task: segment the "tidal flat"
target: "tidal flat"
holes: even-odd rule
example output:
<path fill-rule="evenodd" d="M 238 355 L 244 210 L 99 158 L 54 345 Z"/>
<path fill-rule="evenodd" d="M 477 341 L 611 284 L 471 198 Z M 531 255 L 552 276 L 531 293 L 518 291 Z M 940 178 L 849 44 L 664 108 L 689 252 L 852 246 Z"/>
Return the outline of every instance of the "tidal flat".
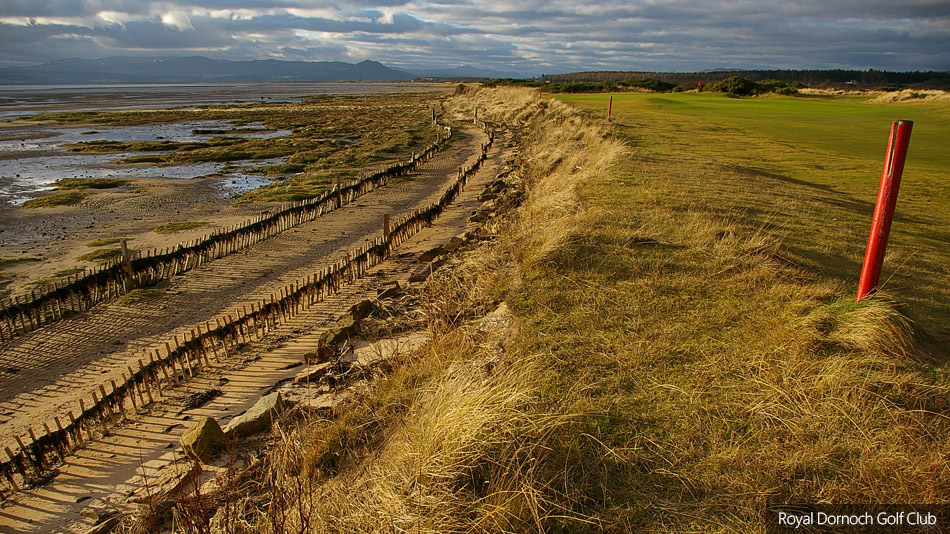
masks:
<path fill-rule="evenodd" d="M 432 109 L 450 86 L 427 84 L 234 84 L 217 88 L 172 86 L 148 87 L 45 88 L 32 96 L 17 97 L 7 88 L 0 94 L 0 176 L 0 258 L 12 260 L 28 257 L 37 261 L 4 263 L 0 270 L 0 297 L 22 294 L 65 270 L 92 267 L 85 242 L 126 236 L 133 251 L 168 247 L 274 209 L 282 203 L 314 197 L 340 180 L 349 180 L 409 157 L 437 136 L 431 122 Z M 153 231 L 172 222 L 185 229 L 167 234 Z M 191 221 L 207 221 L 202 225 L 181 224 Z M 128 98 L 117 97 L 128 89 Z"/>

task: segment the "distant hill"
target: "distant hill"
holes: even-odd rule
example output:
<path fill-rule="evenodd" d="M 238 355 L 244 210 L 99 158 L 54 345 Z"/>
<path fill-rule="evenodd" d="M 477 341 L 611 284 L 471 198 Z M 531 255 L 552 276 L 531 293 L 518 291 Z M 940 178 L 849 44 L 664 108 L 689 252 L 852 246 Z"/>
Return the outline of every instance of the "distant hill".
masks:
<path fill-rule="evenodd" d="M 791 84 L 798 83 L 813 87 L 845 87 L 868 88 L 895 87 L 922 87 L 938 89 L 950 89 L 950 72 L 942 71 L 914 72 L 890 72 L 870 69 L 866 71 L 848 70 L 731 70 L 717 69 L 710 71 L 683 73 L 603 71 L 570 73 L 543 76 L 542 81 L 554 83 L 575 82 L 615 82 L 634 80 L 652 79 L 674 84 L 694 85 L 698 82 L 705 84 L 721 81 L 730 77 L 743 77 L 753 81 L 776 80 Z"/>
<path fill-rule="evenodd" d="M 488 78 L 522 78 L 526 77 L 518 73 L 505 71 L 497 71 L 482 69 L 466 65 L 452 68 L 425 70 L 416 70 L 414 71 L 418 77 L 425 78 L 447 79 L 460 78 L 483 79 Z"/>
<path fill-rule="evenodd" d="M 135 57 L 117 56 L 97 60 L 67 59 L 35 66 L 1 68 L 0 73 L 0 84 L 39 85 L 60 84 L 171 83 L 251 82 L 401 81 L 416 78 L 415 74 L 390 68 L 378 62 L 368 60 L 355 64 L 340 62 L 318 62 L 263 60 L 241 61 L 215 60 L 200 56 L 186 57 Z"/>

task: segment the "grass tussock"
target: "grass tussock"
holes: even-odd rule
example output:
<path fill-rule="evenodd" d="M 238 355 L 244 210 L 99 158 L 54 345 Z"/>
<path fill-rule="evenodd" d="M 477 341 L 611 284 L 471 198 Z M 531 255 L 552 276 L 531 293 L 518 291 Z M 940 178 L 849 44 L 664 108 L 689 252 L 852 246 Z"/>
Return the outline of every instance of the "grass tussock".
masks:
<path fill-rule="evenodd" d="M 79 261 L 92 262 L 103 264 L 107 263 L 112 260 L 119 257 L 121 254 L 121 248 L 100 248 L 92 252 L 81 255 L 77 258 Z"/>
<path fill-rule="evenodd" d="M 524 166 L 517 169 L 528 189 L 525 205 L 502 221 L 498 239 L 431 283 L 423 307 L 434 338 L 428 349 L 396 363 L 337 417 L 288 428 L 271 456 L 264 494 L 272 499 L 254 522 L 259 532 L 763 532 L 765 507 L 782 503 L 947 503 L 949 492 L 950 381 L 944 367 L 917 359 L 914 335 L 895 298 L 852 303 L 848 285 L 789 264 L 777 239 L 776 222 L 750 224 L 746 214 L 722 210 L 716 195 L 703 198 L 679 193 L 710 184 L 711 178 L 680 160 L 649 154 L 578 110 L 539 98 L 534 91 L 500 90 L 460 91 L 450 103 L 461 117 L 478 102 L 481 117 L 512 126 Z M 478 326 L 500 300 L 512 310 L 501 338 Z M 724 172 L 720 180 L 744 179 Z"/>
<path fill-rule="evenodd" d="M 114 237 L 112 238 L 102 238 L 91 241 L 86 243 L 86 247 L 92 247 L 92 248 L 105 246 L 117 244 L 128 238 L 120 237 Z"/>
<path fill-rule="evenodd" d="M 935 90 L 915 90 L 908 89 L 900 91 L 884 92 L 871 99 L 871 102 L 878 103 L 903 103 L 916 102 L 920 103 L 935 102 L 950 102 L 950 95 L 947 91 Z"/>
<path fill-rule="evenodd" d="M 112 178 L 63 178 L 54 182 L 58 190 L 72 190 L 95 189 L 110 189 L 125 186 L 131 184 L 131 180 Z"/>
<path fill-rule="evenodd" d="M 23 203 L 22 207 L 31 209 L 48 207 L 65 206 L 78 204 L 84 200 L 87 195 L 81 191 L 72 190 L 68 191 L 51 193 L 46 195 L 29 200 Z"/>
<path fill-rule="evenodd" d="M 6 258 L 0 257 L 0 267 L 6 267 L 4 266 L 12 265 L 23 262 L 35 262 L 42 261 L 38 258 L 32 257 L 27 257 L 8 257 Z"/>

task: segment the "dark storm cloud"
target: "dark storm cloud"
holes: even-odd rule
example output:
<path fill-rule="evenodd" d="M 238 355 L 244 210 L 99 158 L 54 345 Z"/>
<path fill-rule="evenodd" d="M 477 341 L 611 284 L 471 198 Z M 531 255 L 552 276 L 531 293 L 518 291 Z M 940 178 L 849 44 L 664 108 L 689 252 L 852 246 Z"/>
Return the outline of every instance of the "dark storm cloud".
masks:
<path fill-rule="evenodd" d="M 33 63 L 77 56 L 90 58 L 121 54 L 181 55 L 196 54 L 232 59 L 266 58 L 352 61 L 372 58 L 405 69 L 469 64 L 530 74 L 574 70 L 692 70 L 712 68 L 879 68 L 893 70 L 950 69 L 950 2 L 943 0 L 882 1 L 878 0 L 719 0 L 711 1 L 655 0 L 624 1 L 530 0 L 515 3 L 492 0 L 408 0 L 337 2 L 305 0 L 47 0 L 0 0 L 0 64 Z"/>

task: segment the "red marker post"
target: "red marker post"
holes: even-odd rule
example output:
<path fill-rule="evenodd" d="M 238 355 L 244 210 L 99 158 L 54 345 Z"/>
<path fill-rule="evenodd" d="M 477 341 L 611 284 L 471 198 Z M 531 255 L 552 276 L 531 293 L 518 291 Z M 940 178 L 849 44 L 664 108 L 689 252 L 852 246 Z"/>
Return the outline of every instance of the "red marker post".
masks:
<path fill-rule="evenodd" d="M 878 288 L 887 242 L 896 204 L 898 191 L 913 125 L 913 121 L 899 120 L 892 124 L 887 151 L 865 256 L 855 299 L 859 301 L 871 294 Z"/>
<path fill-rule="evenodd" d="M 613 101 L 612 94 L 609 98 L 607 114 L 607 118 L 608 122 L 611 118 L 612 108 L 612 99 Z"/>

